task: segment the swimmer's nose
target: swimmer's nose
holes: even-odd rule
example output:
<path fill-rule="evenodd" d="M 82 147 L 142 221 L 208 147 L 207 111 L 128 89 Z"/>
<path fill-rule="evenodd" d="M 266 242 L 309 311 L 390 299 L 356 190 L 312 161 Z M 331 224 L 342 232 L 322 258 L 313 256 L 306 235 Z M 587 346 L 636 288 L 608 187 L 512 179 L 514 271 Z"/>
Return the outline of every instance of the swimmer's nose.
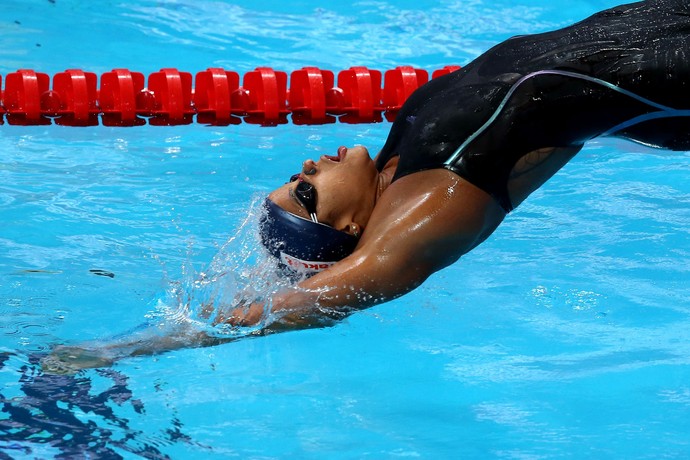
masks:
<path fill-rule="evenodd" d="M 304 162 L 302 166 L 302 172 L 306 175 L 314 175 L 316 172 L 316 165 L 314 161 L 310 159 Z"/>

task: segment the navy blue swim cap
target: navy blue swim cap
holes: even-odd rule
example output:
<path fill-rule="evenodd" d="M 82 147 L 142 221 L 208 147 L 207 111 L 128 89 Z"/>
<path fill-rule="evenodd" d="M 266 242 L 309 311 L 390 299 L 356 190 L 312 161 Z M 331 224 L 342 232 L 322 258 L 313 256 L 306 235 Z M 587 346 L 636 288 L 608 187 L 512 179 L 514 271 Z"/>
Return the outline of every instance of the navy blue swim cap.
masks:
<path fill-rule="evenodd" d="M 349 234 L 324 224 L 316 223 L 288 212 L 267 198 L 264 204 L 264 212 L 259 223 L 259 228 L 262 244 L 285 266 L 297 272 L 305 272 L 311 274 L 324 270 L 353 252 L 358 240 L 355 236 Z"/>

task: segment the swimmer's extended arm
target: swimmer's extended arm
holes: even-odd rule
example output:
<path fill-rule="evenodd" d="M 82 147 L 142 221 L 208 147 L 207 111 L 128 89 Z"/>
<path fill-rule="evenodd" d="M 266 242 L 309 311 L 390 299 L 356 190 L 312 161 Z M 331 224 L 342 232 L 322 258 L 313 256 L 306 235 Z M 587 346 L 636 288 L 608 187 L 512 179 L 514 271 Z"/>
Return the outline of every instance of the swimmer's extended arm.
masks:
<path fill-rule="evenodd" d="M 238 337 L 226 337 L 212 336 L 189 323 L 175 323 L 164 325 L 145 324 L 132 331 L 107 340 L 75 345 L 58 345 L 45 357 L 41 361 L 41 365 L 44 372 L 56 374 L 72 374 L 84 369 L 110 366 L 115 362 L 125 358 L 144 355 L 153 355 L 184 348 L 194 348 L 211 346 L 229 342 Z"/>
<path fill-rule="evenodd" d="M 156 354 L 182 348 L 210 346 L 238 339 L 243 336 L 329 325 L 335 319 L 355 309 L 365 308 L 402 295 L 417 287 L 431 274 L 450 264 L 487 238 L 503 219 L 504 213 L 491 197 L 447 170 L 430 170 L 402 178 L 392 184 L 380 198 L 357 250 L 352 255 L 325 271 L 303 282 L 297 288 L 278 293 L 272 300 L 272 310 L 279 319 L 259 330 L 243 335 L 223 337 L 210 336 L 189 324 L 174 324 L 162 329 L 152 326 L 109 342 L 75 347 L 56 347 L 42 364 L 48 372 L 72 373 L 84 368 L 107 366 L 120 359 L 133 356 Z M 253 326 L 265 318 L 264 305 L 253 304 L 247 308 L 240 307 L 219 314 L 217 321 L 242 326 Z"/>
<path fill-rule="evenodd" d="M 454 262 L 489 236 L 506 215 L 489 195 L 447 170 L 437 169 L 413 174 L 402 178 L 392 184 L 380 197 L 358 247 L 352 255 L 328 269 L 299 284 L 298 287 L 274 296 L 272 309 L 281 319 L 272 325 L 271 329 L 310 327 L 332 313 L 347 313 L 348 310 L 365 308 L 402 295 L 419 286 L 428 276 Z M 252 305 L 248 310 L 237 309 L 228 313 L 227 317 L 218 319 L 235 324 L 250 325 L 259 321 L 263 313 L 263 305 Z"/>

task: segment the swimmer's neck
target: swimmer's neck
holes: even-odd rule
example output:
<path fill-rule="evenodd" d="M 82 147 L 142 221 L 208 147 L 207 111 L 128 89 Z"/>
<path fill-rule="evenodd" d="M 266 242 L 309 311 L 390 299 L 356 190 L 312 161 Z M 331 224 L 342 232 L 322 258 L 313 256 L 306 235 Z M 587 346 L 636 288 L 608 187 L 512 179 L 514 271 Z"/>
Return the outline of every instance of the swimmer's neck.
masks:
<path fill-rule="evenodd" d="M 376 191 L 375 202 L 379 200 L 378 199 L 391 183 L 397 168 L 399 157 L 396 155 L 389 160 L 381 171 L 378 176 L 377 183 L 377 187 Z"/>

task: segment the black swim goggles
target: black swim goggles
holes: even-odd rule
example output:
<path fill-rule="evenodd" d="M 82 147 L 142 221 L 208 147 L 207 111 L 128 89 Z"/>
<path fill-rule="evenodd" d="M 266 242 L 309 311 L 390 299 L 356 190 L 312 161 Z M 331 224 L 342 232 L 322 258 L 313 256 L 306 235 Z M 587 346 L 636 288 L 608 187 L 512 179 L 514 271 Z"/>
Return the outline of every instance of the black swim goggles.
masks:
<path fill-rule="evenodd" d="M 289 182 L 293 182 L 298 181 L 297 186 L 289 192 L 309 214 L 311 219 L 315 223 L 319 223 L 316 213 L 316 190 L 313 185 L 300 179 L 300 174 L 295 174 L 290 177 Z"/>

